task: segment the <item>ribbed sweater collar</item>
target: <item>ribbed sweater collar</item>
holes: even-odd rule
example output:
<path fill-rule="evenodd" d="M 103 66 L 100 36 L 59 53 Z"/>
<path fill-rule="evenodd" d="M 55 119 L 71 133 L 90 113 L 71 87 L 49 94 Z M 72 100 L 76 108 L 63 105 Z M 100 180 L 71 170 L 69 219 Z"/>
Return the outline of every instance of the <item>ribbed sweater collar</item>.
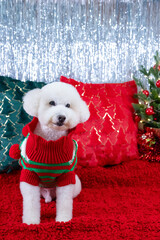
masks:
<path fill-rule="evenodd" d="M 23 128 L 22 132 L 25 138 L 29 133 L 28 141 L 27 139 L 26 151 L 27 157 L 31 160 L 39 163 L 56 164 L 64 163 L 69 161 L 72 159 L 73 151 L 73 142 L 71 138 L 71 134 L 69 134 L 55 141 L 47 141 L 43 138 L 33 133 L 37 125 L 38 121 L 38 120 L 35 116 L 32 121 Z"/>

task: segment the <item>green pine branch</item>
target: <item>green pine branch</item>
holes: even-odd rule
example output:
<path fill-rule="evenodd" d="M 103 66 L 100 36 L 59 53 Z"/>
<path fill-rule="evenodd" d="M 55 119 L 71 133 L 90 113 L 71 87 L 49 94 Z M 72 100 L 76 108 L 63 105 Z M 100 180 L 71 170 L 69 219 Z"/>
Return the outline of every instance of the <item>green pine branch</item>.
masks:
<path fill-rule="evenodd" d="M 160 128 L 160 122 L 154 121 L 147 121 L 145 124 L 146 126 L 154 128 Z"/>
<path fill-rule="evenodd" d="M 138 93 L 134 95 L 136 99 L 137 98 L 140 99 L 144 101 L 149 100 L 149 99 L 144 93 L 140 92 L 141 93 Z"/>
<path fill-rule="evenodd" d="M 156 128 L 160 128 L 160 89 L 159 85 L 157 81 L 160 80 L 160 57 L 158 51 L 156 51 L 154 58 L 155 61 L 155 65 L 153 66 L 148 70 L 142 65 L 140 66 L 139 70 L 143 77 L 142 79 L 142 77 L 139 79 L 134 76 L 133 78 L 138 86 L 143 90 L 145 90 L 144 82 L 144 78 L 146 83 L 148 83 L 149 95 L 145 96 L 145 92 L 141 91 L 139 93 L 135 94 L 135 98 L 136 98 L 142 103 L 140 104 L 136 104 L 134 103 L 132 104 L 136 114 L 141 117 L 141 119 L 145 126 L 153 127 Z M 152 115 L 148 115 L 146 109 L 153 107 L 153 113 Z"/>
<path fill-rule="evenodd" d="M 154 68 L 152 67 L 150 68 L 150 70 L 149 70 L 149 77 L 150 75 L 153 75 L 156 80 L 158 79 L 158 76 L 159 76 L 159 71 L 158 71 L 157 67 Z M 157 65 L 156 65 L 157 66 Z"/>
<path fill-rule="evenodd" d="M 157 65 L 159 65 L 160 61 L 160 57 L 158 51 L 156 51 L 154 58 Z"/>
<path fill-rule="evenodd" d="M 147 72 L 146 68 L 143 67 L 143 65 L 141 65 L 139 71 L 143 74 L 148 77 L 150 74 L 150 72 Z"/>
<path fill-rule="evenodd" d="M 139 79 L 134 76 L 133 75 L 133 79 L 136 83 L 138 87 L 139 86 L 143 89 L 144 89 L 144 85 L 143 84 Z"/>

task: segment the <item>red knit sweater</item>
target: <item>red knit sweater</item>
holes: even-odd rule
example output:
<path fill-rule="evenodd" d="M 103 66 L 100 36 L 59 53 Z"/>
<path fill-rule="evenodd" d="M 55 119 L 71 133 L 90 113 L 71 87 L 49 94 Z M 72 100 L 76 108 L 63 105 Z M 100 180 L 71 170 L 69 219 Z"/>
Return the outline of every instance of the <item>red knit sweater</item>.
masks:
<path fill-rule="evenodd" d="M 76 153 L 72 160 L 74 147 L 74 143 L 76 147 L 77 145 L 75 141 L 71 139 L 71 133 L 66 136 L 62 137 L 56 141 L 47 141 L 41 137 L 33 133 L 36 127 L 38 122 L 38 118 L 33 118 L 33 120 L 23 128 L 22 133 L 27 139 L 26 150 L 26 154 L 30 161 L 28 161 L 24 158 L 26 157 L 21 155 L 21 158 L 19 162 L 22 167 L 21 177 L 20 180 L 36 186 L 41 185 L 45 187 L 64 186 L 70 184 L 75 184 L 75 175 L 74 171 L 77 161 Z M 77 146 L 76 150 L 77 152 Z"/>

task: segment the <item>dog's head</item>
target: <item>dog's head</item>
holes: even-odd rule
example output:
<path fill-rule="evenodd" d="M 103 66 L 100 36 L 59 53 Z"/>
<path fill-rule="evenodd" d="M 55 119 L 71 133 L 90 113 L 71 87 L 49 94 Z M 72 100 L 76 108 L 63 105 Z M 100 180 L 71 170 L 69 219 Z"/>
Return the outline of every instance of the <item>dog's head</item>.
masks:
<path fill-rule="evenodd" d="M 64 83 L 59 82 L 55 82 L 46 85 L 40 89 L 36 89 L 32 90 L 25 94 L 23 101 L 23 105 L 24 109 L 29 115 L 37 117 L 43 126 L 47 126 L 54 129 L 61 130 L 67 130 L 73 128 L 78 124 L 87 121 L 90 115 L 89 110 L 85 102 L 81 98 L 77 91 L 72 85 Z"/>

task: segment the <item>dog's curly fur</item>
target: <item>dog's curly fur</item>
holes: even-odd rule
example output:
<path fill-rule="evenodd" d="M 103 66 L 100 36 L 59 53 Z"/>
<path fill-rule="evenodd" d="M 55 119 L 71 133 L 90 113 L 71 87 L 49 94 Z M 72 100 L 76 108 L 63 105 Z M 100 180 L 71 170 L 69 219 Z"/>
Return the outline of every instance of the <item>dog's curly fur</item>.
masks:
<path fill-rule="evenodd" d="M 55 82 L 50 84 L 45 85 L 42 89 L 35 89 L 30 91 L 24 96 L 23 101 L 23 105 L 24 109 L 29 115 L 37 117 L 39 121 L 36 128 L 34 133 L 42 137 L 48 141 L 51 140 L 55 141 L 56 140 L 63 136 L 66 136 L 68 130 L 74 128 L 78 124 L 87 121 L 90 115 L 88 108 L 86 104 L 81 98 L 76 89 L 72 86 L 68 84 L 59 82 Z M 55 189 L 41 189 L 37 186 L 33 186 L 27 183 L 23 182 L 20 183 L 20 187 L 21 193 L 23 197 L 23 223 L 32 224 L 40 224 L 40 196 L 42 195 L 45 199 L 46 202 L 50 202 L 56 195 L 56 221 L 62 222 L 66 222 L 72 219 L 73 198 L 79 194 L 81 190 L 81 184 L 80 180 L 76 174 L 76 184 L 72 184 L 62 187 L 58 187 Z M 25 148 L 25 141 L 20 148 L 22 152 Z"/>

